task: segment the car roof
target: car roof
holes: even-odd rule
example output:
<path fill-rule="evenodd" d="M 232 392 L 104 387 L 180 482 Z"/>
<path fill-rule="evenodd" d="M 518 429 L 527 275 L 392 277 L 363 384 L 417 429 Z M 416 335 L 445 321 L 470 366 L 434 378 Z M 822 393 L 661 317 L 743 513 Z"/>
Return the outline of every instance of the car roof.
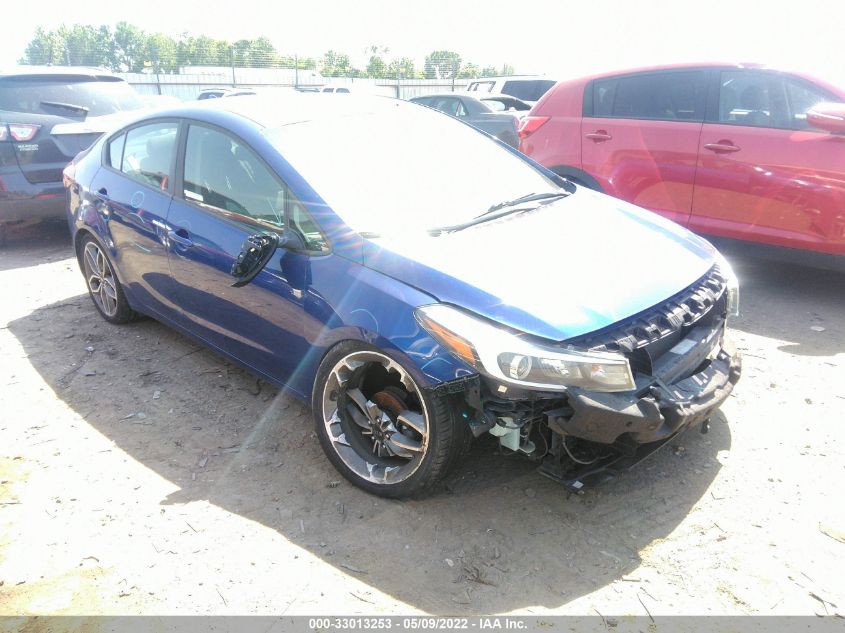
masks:
<path fill-rule="evenodd" d="M 536 80 L 546 80 L 557 81 L 553 78 L 545 75 L 505 75 L 503 76 L 491 76 L 475 78 L 469 81 L 472 83 L 482 81 L 511 80 L 525 81 Z"/>
<path fill-rule="evenodd" d="M 823 78 L 809 74 L 801 69 L 790 67 L 774 66 L 758 62 L 712 61 L 702 61 L 700 62 L 689 62 L 671 63 L 609 70 L 566 80 L 567 84 L 574 82 L 586 82 L 601 78 L 640 73 L 690 69 L 738 69 L 765 70 L 777 72 L 783 72 L 806 79 L 831 91 L 838 94 L 843 94 L 842 88 Z"/>
<path fill-rule="evenodd" d="M 620 75 L 662 71 L 669 70 L 677 70 L 707 68 L 768 69 L 774 69 L 764 64 L 752 62 L 744 62 L 707 61 L 703 62 L 690 62 L 672 63 L 626 68 L 620 68 L 604 71 L 583 77 L 591 79 Z"/>
<path fill-rule="evenodd" d="M 20 65 L 0 68 L 0 77 L 17 77 L 36 76 L 40 77 L 61 76 L 87 77 L 95 80 L 123 81 L 123 79 L 104 69 L 92 67 L 68 66 L 40 66 Z"/>
<path fill-rule="evenodd" d="M 456 91 L 452 92 L 441 92 L 414 96 L 410 100 L 422 98 L 432 98 L 455 97 L 469 98 L 476 100 L 480 100 L 484 97 L 480 97 L 479 93 L 463 91 Z M 488 97 L 489 93 L 480 93 Z"/>
<path fill-rule="evenodd" d="M 237 99 L 215 99 L 191 101 L 179 106 L 157 110 L 153 116 L 158 117 L 167 116 L 205 118 L 211 112 L 225 112 L 251 121 L 261 127 L 271 128 L 318 120 L 335 119 L 341 117 L 353 117 L 357 115 L 375 114 L 397 108 L 407 107 L 416 108 L 420 106 L 388 97 L 351 94 L 348 99 L 339 100 L 331 94 L 302 92 L 292 90 L 270 95 L 246 95 Z"/>

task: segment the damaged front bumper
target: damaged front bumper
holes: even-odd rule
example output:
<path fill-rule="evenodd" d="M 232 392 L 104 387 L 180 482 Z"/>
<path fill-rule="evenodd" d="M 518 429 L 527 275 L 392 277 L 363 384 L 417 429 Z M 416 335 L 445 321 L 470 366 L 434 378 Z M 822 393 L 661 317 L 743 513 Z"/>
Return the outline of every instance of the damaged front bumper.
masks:
<path fill-rule="evenodd" d="M 587 486 L 605 481 L 649 456 L 684 429 L 706 422 L 730 395 L 741 374 L 741 359 L 732 344 L 724 339 L 723 329 L 700 328 L 691 332 L 678 346 L 678 350 L 664 355 L 655 367 L 654 375 L 639 378 L 637 391 L 627 393 L 595 393 L 572 389 L 564 406 L 544 412 L 548 427 L 565 442 L 570 438 L 615 448 L 613 454 L 587 464 L 565 467 L 558 456 L 547 456 L 540 469 L 541 473 L 561 482 L 571 491 L 581 491 Z"/>
<path fill-rule="evenodd" d="M 602 444 L 613 444 L 624 434 L 631 443 L 644 444 L 665 440 L 685 427 L 697 424 L 708 418 L 729 396 L 741 373 L 741 361 L 732 344 L 723 341 L 710 353 L 712 357 L 703 369 L 676 382 L 669 382 L 668 376 L 659 374 L 639 382 L 644 384 L 637 391 L 629 393 L 597 393 L 574 389 L 569 392 L 566 407 L 545 413 L 549 426 L 555 432 Z"/>

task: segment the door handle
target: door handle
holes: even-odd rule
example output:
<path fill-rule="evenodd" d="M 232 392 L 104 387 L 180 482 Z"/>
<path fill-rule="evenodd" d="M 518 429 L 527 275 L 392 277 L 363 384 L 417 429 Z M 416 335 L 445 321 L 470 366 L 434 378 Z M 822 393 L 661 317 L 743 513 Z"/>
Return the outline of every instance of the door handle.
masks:
<path fill-rule="evenodd" d="M 188 233 L 184 228 L 174 229 L 169 230 L 167 234 L 169 239 L 183 247 L 187 248 L 193 246 L 193 242 L 190 238 Z"/>
<path fill-rule="evenodd" d="M 597 130 L 597 131 L 590 133 L 585 134 L 585 137 L 596 142 L 602 142 L 607 141 L 612 139 L 612 135 L 608 134 L 605 130 Z"/>
<path fill-rule="evenodd" d="M 735 145 L 730 140 L 721 140 L 716 143 L 708 143 L 703 146 L 706 149 L 718 153 L 733 153 L 741 150 L 741 148 Z"/>
<path fill-rule="evenodd" d="M 100 201 L 94 205 L 97 212 L 107 221 L 110 216 L 111 210 L 109 206 L 109 199 L 106 187 L 102 187 L 95 192 L 95 196 Z"/>

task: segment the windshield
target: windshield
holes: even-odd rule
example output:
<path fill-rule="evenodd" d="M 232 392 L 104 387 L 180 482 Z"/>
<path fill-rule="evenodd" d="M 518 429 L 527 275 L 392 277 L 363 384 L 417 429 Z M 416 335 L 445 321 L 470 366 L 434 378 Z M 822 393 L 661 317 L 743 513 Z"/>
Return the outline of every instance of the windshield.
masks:
<path fill-rule="evenodd" d="M 529 194 L 561 191 L 552 181 L 485 135 L 458 121 L 424 107 L 408 106 L 380 111 L 293 124 L 265 131 L 269 140 L 337 214 L 357 232 L 379 234 L 430 229 L 468 221 L 485 212 L 493 205 Z"/>
<path fill-rule="evenodd" d="M 87 108 L 89 117 L 112 114 L 118 112 L 142 108 L 143 104 L 138 95 L 127 82 L 110 80 L 106 81 L 74 76 L 56 77 L 13 76 L 0 80 L 0 110 L 38 114 L 47 114 L 63 116 L 78 116 L 79 111 L 75 112 L 70 106 L 77 106 Z"/>

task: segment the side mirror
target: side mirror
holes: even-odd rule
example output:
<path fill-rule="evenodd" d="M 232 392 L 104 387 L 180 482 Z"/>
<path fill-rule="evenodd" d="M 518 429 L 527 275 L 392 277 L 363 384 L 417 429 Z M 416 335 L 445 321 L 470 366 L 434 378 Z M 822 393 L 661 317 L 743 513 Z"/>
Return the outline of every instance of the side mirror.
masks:
<path fill-rule="evenodd" d="M 837 134 L 845 134 L 845 103 L 820 103 L 810 109 L 806 115 L 806 119 L 809 125 L 817 129 Z"/>
<path fill-rule="evenodd" d="M 236 280 L 231 287 L 241 287 L 251 282 L 260 272 L 268 262 L 278 248 L 284 248 L 293 251 L 304 251 L 306 247 L 305 241 L 296 229 L 291 228 L 285 231 L 282 236 L 271 232 L 251 235 L 243 242 L 241 250 L 232 266 L 230 273 Z"/>
<path fill-rule="evenodd" d="M 276 233 L 255 234 L 246 238 L 242 245 L 241 250 L 232 266 L 230 273 L 237 280 L 231 285 L 235 287 L 244 286 L 254 279 L 268 262 L 280 244 L 281 239 Z"/>

